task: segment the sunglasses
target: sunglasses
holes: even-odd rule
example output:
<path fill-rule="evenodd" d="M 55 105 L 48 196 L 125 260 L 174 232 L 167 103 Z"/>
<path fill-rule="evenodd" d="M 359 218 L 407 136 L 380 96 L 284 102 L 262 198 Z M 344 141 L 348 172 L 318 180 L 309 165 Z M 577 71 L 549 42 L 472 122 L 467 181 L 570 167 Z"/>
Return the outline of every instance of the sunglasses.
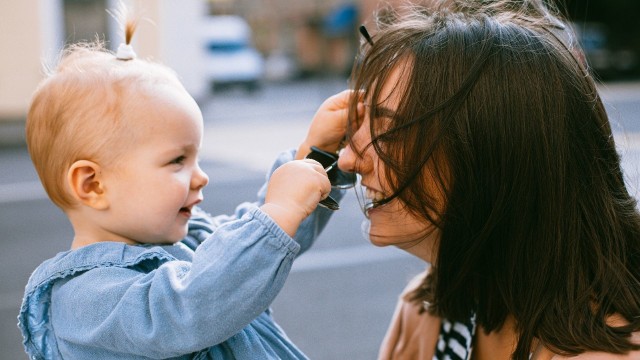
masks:
<path fill-rule="evenodd" d="M 327 173 L 328 177 L 333 188 L 340 189 L 346 189 L 354 187 L 357 180 L 357 177 L 355 173 L 349 173 L 341 171 L 337 166 L 337 164 L 339 157 L 337 154 L 325 151 L 313 146 L 312 145 L 311 152 L 305 157 L 308 159 L 312 159 L 318 161 L 323 167 Z M 339 205 L 336 200 L 328 196 L 326 198 L 320 201 L 319 205 L 332 210 L 339 210 Z"/>

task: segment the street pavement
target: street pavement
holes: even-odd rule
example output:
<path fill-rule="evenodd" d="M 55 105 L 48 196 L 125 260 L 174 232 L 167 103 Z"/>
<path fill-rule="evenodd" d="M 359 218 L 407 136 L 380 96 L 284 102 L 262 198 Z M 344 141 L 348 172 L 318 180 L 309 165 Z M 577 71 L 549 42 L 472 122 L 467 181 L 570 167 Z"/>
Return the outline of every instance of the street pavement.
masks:
<path fill-rule="evenodd" d="M 286 285 L 273 304 L 274 316 L 294 342 L 313 359 L 374 359 L 391 316 L 398 294 L 410 278 L 424 269 L 423 262 L 395 248 L 378 248 L 369 244 L 360 233 L 360 224 L 363 218 L 355 194 L 350 191 L 315 246 L 297 259 Z M 271 162 L 280 151 L 297 145 L 303 138 L 311 118 L 323 99 L 348 87 L 345 79 L 334 78 L 300 82 L 268 84 L 259 92 L 249 93 L 234 89 L 200 101 L 205 121 L 205 136 L 202 153 L 202 167 L 210 176 L 210 184 L 205 190 L 204 208 L 214 214 L 230 213 L 240 201 L 252 200 Z M 24 359 L 20 336 L 16 326 L 16 318 L 24 286 L 30 273 L 41 261 L 69 247 L 72 231 L 63 214 L 47 200 L 23 147 L 0 148 L 0 235 L 0 359 Z M 603 86 L 601 91 L 612 119 L 630 189 L 636 194 L 638 188 L 638 166 L 640 159 L 640 83 L 617 83 Z"/>

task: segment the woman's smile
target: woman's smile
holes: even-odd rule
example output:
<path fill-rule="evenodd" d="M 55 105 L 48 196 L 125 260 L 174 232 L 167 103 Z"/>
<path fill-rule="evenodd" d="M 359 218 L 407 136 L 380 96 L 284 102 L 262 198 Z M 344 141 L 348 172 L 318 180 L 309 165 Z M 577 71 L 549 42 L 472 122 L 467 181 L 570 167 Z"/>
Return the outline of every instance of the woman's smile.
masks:
<path fill-rule="evenodd" d="M 381 192 L 363 185 L 363 187 L 365 191 L 365 199 L 369 202 L 375 203 L 380 201 L 384 199 L 385 197 L 384 193 Z"/>

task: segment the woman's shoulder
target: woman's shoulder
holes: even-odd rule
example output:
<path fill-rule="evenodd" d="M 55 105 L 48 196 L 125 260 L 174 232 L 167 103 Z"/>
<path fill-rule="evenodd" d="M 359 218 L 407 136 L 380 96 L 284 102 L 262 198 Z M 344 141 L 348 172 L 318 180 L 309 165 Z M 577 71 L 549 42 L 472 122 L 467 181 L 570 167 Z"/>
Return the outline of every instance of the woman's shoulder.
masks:
<path fill-rule="evenodd" d="M 407 295 L 419 286 L 427 273 L 421 273 L 413 278 L 404 289 L 398 300 L 391 323 L 381 344 L 379 355 L 379 359 L 424 359 L 433 357 L 439 333 L 441 321 L 438 317 L 432 315 L 425 311 L 421 311 L 421 306 L 417 303 L 409 300 Z"/>

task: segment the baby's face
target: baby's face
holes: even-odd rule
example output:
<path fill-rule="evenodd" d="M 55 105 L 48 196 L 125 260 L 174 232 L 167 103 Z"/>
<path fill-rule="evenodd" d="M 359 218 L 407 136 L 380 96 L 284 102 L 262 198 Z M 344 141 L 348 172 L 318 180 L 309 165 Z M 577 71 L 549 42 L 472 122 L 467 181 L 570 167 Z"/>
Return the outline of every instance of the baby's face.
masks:
<path fill-rule="evenodd" d="M 187 233 L 187 222 L 191 214 L 191 209 L 203 199 L 202 189 L 208 182 L 208 176 L 199 168 L 198 155 L 202 140 L 203 124 L 201 112 L 195 102 L 183 88 L 170 84 L 156 85 L 130 97 L 131 101 L 122 120 L 131 123 L 131 133 L 125 136 L 124 153 L 113 165 L 104 169 L 105 178 L 110 205 L 110 213 L 108 223 L 109 231 L 115 240 L 130 243 L 173 243 L 182 239 Z"/>

